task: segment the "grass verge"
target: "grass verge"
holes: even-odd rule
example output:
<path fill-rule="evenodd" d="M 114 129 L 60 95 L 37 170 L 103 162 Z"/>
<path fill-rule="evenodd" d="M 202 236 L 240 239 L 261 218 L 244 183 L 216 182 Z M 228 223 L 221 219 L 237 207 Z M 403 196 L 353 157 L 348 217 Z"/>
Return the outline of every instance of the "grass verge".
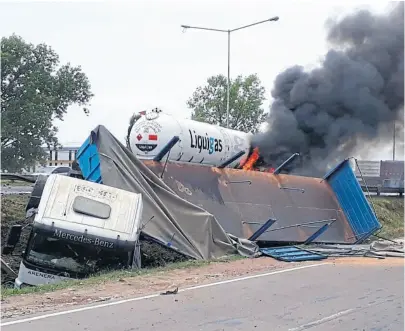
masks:
<path fill-rule="evenodd" d="M 369 199 L 372 203 L 375 209 L 378 218 L 380 222 L 383 226 L 382 230 L 378 235 L 391 239 L 404 238 L 404 198 L 400 197 L 390 196 L 391 197 L 383 196 L 379 197 L 370 197 Z"/>
<path fill-rule="evenodd" d="M 169 264 L 163 267 L 147 268 L 133 271 L 127 270 L 121 270 L 108 272 L 97 274 L 85 279 L 64 281 L 56 284 L 48 284 L 32 287 L 25 287 L 21 289 L 7 288 L 2 288 L 1 295 L 2 300 L 3 299 L 11 296 L 34 293 L 44 293 L 69 288 L 82 288 L 88 286 L 100 284 L 110 281 L 118 280 L 124 278 L 128 278 L 144 276 L 151 276 L 160 272 L 165 272 L 173 270 L 196 268 L 200 268 L 207 265 L 217 263 L 227 263 L 245 258 L 239 255 L 232 255 L 223 258 L 210 260 L 209 261 L 201 260 L 202 261 L 191 260 Z"/>

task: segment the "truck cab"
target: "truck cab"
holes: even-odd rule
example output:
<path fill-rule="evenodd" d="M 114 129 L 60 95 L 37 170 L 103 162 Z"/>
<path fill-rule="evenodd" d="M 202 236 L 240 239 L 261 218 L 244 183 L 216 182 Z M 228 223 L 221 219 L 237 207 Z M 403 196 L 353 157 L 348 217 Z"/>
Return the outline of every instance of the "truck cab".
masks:
<path fill-rule="evenodd" d="M 57 174 L 52 174 L 47 178 L 37 211 L 33 216 L 29 238 L 20 266 L 18 276 L 15 281 L 16 288 L 27 285 L 37 285 L 58 282 L 65 279 L 78 279 L 87 277 L 92 274 L 107 270 L 140 267 L 139 246 L 138 244 L 143 206 L 141 195 L 107 186 Z M 17 227 L 14 231 L 14 242 L 19 236 Z"/>

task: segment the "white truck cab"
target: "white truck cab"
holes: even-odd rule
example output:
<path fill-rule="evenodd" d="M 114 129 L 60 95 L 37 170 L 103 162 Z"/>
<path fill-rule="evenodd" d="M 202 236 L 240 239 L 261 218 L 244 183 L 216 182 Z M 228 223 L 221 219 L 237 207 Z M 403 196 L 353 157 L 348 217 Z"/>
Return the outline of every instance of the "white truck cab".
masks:
<path fill-rule="evenodd" d="M 137 252 L 143 206 L 141 194 L 134 193 L 103 185 L 61 175 L 53 174 L 47 179 L 32 226 L 28 243 L 21 262 L 18 276 L 15 282 L 15 287 L 19 288 L 23 285 L 37 285 L 58 282 L 65 279 L 78 279 L 108 269 L 114 269 L 140 267 L 137 263 Z"/>

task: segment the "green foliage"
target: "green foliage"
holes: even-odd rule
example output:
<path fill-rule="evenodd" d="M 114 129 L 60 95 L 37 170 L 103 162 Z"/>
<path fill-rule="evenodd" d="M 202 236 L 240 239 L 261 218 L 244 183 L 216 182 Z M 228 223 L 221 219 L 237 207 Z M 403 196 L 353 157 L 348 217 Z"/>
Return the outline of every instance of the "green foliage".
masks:
<path fill-rule="evenodd" d="M 90 90 L 91 86 L 87 77 L 82 71 L 80 66 L 72 67 L 69 63 L 59 67 L 59 57 L 50 47 L 44 44 L 35 45 L 27 43 L 19 36 L 13 35 L 7 38 L 3 37 L 1 41 L 1 111 L 2 127 L 1 138 L 2 170 L 17 171 L 23 168 L 34 165 L 38 161 L 43 160 L 44 154 L 41 145 L 54 146 L 58 144 L 56 136 L 57 128 L 53 123 L 54 119 L 62 120 L 70 105 L 77 104 L 84 106 L 88 104 L 93 95 Z M 84 107 L 84 112 L 88 115 L 88 109 Z"/>
<path fill-rule="evenodd" d="M 265 117 L 264 111 L 262 107 L 265 91 L 257 75 L 250 75 L 246 77 L 238 76 L 235 80 L 231 80 L 229 114 L 229 128 L 246 132 L 257 132 L 258 126 L 264 121 Z M 192 109 L 192 119 L 203 122 L 219 125 L 225 127 L 227 122 L 226 116 L 227 102 L 227 78 L 222 75 L 219 75 L 208 78 L 206 86 L 198 87 L 186 104 Z"/>
<path fill-rule="evenodd" d="M 404 238 L 404 197 L 374 196 L 373 197 L 369 197 L 369 199 L 373 204 L 377 216 L 383 227 L 380 235 L 392 239 Z"/>

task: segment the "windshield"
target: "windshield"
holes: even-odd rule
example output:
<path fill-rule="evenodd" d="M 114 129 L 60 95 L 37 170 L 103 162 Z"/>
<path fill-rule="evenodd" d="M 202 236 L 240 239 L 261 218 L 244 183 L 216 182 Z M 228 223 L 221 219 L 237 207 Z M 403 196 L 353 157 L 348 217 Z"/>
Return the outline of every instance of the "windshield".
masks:
<path fill-rule="evenodd" d="M 108 250 L 104 248 L 90 245 L 74 243 L 65 240 L 47 236 L 41 234 L 35 233 L 32 238 L 29 249 L 26 255 L 26 261 L 49 268 L 54 268 L 69 272 L 84 273 L 88 274 L 111 269 L 119 269 L 127 266 L 128 258 L 128 252 L 120 250 Z"/>

